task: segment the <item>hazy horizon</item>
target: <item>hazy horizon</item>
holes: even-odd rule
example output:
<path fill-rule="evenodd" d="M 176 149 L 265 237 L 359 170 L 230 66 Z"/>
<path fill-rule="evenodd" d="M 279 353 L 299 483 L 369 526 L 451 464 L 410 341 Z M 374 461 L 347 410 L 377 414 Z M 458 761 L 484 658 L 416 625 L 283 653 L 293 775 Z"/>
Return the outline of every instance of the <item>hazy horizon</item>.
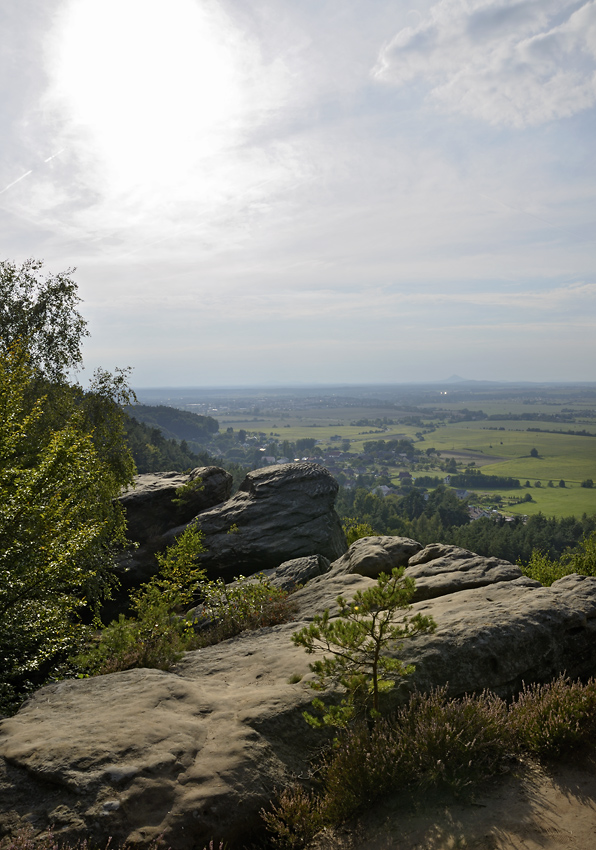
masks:
<path fill-rule="evenodd" d="M 91 335 L 84 348 L 86 369 L 132 366 L 131 383 L 136 387 L 346 385 L 439 382 L 436 375 L 466 375 L 468 380 L 551 383 L 593 381 L 596 358 L 596 0 L 324 0 L 318 3 L 271 0 L 25 0 L 0 7 L 3 38 L 0 47 L 0 195 L 1 259 L 41 258 L 52 273 L 74 266 Z"/>

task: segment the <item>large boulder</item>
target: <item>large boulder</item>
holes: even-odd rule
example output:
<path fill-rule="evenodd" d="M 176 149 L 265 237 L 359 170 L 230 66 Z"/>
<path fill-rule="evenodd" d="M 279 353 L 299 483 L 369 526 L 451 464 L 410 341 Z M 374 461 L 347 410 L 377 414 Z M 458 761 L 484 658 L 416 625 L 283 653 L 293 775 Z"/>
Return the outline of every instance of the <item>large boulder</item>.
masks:
<path fill-rule="evenodd" d="M 251 633 L 189 654 L 170 672 L 140 669 L 88 679 L 55 683 L 37 692 L 16 715 L 0 724 L 0 826 L 13 831 L 24 821 L 41 830 L 53 822 L 60 838 L 87 834 L 94 842 L 127 840 L 144 845 L 160 835 L 177 850 L 189 850 L 223 840 L 239 847 L 258 837 L 260 807 L 297 774 L 306 775 L 321 733 L 308 727 L 301 715 L 314 696 L 309 684 L 308 655 L 290 642 L 292 632 L 332 605 L 339 594 L 349 598 L 356 590 L 374 586 L 370 577 L 333 570 L 313 578 L 295 594 L 299 621 Z M 412 611 L 434 616 L 437 632 L 406 641 L 399 655 L 417 666 L 412 676 L 390 694 L 394 702 L 405 699 L 411 687 L 429 688 L 446 683 L 452 696 L 488 688 L 506 697 L 516 692 L 523 682 L 546 681 L 565 671 L 572 677 L 596 674 L 596 578 L 569 576 L 546 588 L 524 577 L 468 589 L 453 592 L 413 604 Z M 454 557 L 451 573 L 466 565 L 467 558 Z"/>
<path fill-rule="evenodd" d="M 207 552 L 201 556 L 201 563 L 211 575 L 228 579 L 278 567 L 282 562 L 304 556 L 321 555 L 331 561 L 337 559 L 346 549 L 346 542 L 339 518 L 334 508 L 338 484 L 326 469 L 318 464 L 304 462 L 277 465 L 253 471 L 248 474 L 235 495 L 222 505 L 203 512 L 193 521 L 204 534 Z M 180 533 L 180 528 L 173 530 L 172 535 Z"/>
<path fill-rule="evenodd" d="M 304 585 L 314 577 L 325 574 L 330 571 L 331 565 L 328 559 L 321 555 L 312 555 L 289 560 L 280 565 L 277 569 L 269 571 L 268 578 L 272 585 L 288 592 L 292 592 Z"/>
<path fill-rule="evenodd" d="M 332 564 L 333 572 L 339 574 L 350 573 L 357 574 L 373 578 L 377 578 L 381 572 L 390 574 L 394 568 L 407 566 L 410 558 L 422 549 L 421 544 L 409 538 L 393 536 L 372 536 L 358 539 L 350 547 L 339 559 Z"/>
<path fill-rule="evenodd" d="M 155 537 L 160 537 L 167 531 L 173 527 L 189 521 L 198 513 L 225 501 L 230 497 L 232 489 L 232 476 L 222 468 L 211 466 L 194 468 L 190 473 L 164 472 L 142 474 L 135 477 L 134 484 L 121 495 L 119 501 L 126 512 L 129 536 L 134 542 L 143 543 Z M 177 489 L 185 487 L 184 499 L 176 499 Z"/>
<path fill-rule="evenodd" d="M 128 538 L 136 545 L 126 552 L 121 561 L 118 572 L 123 584 L 128 587 L 138 585 L 149 578 L 157 571 L 156 552 L 162 551 L 171 540 L 166 534 L 172 529 L 188 522 L 200 512 L 208 509 L 228 499 L 232 489 L 232 476 L 220 467 L 197 467 L 189 473 L 165 472 L 141 474 L 136 477 L 133 485 L 120 496 L 119 501 L 126 513 Z M 182 499 L 176 498 L 180 487 L 186 487 Z"/>

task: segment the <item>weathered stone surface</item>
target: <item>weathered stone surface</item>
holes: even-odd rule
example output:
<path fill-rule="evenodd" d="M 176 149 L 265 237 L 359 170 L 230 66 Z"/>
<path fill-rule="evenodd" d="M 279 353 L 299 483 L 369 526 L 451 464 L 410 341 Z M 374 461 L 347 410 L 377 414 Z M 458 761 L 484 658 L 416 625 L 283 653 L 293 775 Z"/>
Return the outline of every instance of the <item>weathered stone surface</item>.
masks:
<path fill-rule="evenodd" d="M 433 560 L 443 557 L 448 557 L 452 560 L 459 560 L 476 555 L 469 550 L 454 545 L 439 543 L 432 543 L 423 548 L 411 557 L 408 565 L 413 566 L 426 563 Z"/>
<path fill-rule="evenodd" d="M 154 553 L 164 549 L 171 540 L 167 534 L 171 529 L 188 522 L 199 513 L 228 499 L 232 489 L 232 475 L 218 467 L 197 467 L 189 474 L 168 472 L 141 474 L 135 478 L 135 486 L 124 492 L 119 500 L 126 512 L 128 536 L 138 547 L 127 552 L 122 559 L 118 573 L 125 586 L 135 586 L 151 577 L 158 570 Z M 200 486 L 195 489 L 189 489 L 185 495 L 183 504 L 175 504 L 176 491 L 179 487 L 196 481 Z"/>
<path fill-rule="evenodd" d="M 572 679 L 596 674 L 596 577 L 569 576 L 547 587 L 525 577 L 458 592 L 414 604 L 413 610 L 432 615 L 439 626 L 434 634 L 417 636 L 404 650 L 401 657 L 417 665 L 413 680 L 422 690 L 445 683 L 452 695 L 489 689 L 505 697 L 518 692 L 524 682 L 545 682 L 565 671 Z"/>
<path fill-rule="evenodd" d="M 459 547 L 436 544 L 431 544 L 411 558 L 404 574 L 415 580 L 416 592 L 413 601 L 419 601 L 436 597 L 475 587 L 482 587 L 504 581 L 511 581 L 522 576 L 520 567 L 502 559 L 480 556 Z"/>
<path fill-rule="evenodd" d="M 329 560 L 321 555 L 311 555 L 286 561 L 270 573 L 269 580 L 274 586 L 289 592 L 296 590 L 299 586 L 304 585 L 314 577 L 326 574 L 330 569 L 331 565 Z"/>
<path fill-rule="evenodd" d="M 129 536 L 133 541 L 142 543 L 156 536 L 160 536 L 173 527 L 189 521 L 198 513 L 222 502 L 229 498 L 232 490 L 232 475 L 218 467 L 197 467 L 188 474 L 172 472 L 149 473 L 136 476 L 135 486 L 125 491 L 119 499 L 120 503 L 126 510 Z M 200 482 L 200 487 L 188 491 L 185 496 L 184 504 L 173 504 L 177 489 L 190 482 Z"/>
<path fill-rule="evenodd" d="M 38 692 L 16 715 L 0 724 L 0 820 L 8 829 L 26 817 L 40 828 L 53 821 L 66 837 L 86 830 L 93 839 L 144 842 L 162 833 L 167 844 L 182 850 L 205 846 L 211 838 L 242 846 L 259 823 L 258 811 L 275 789 L 285 786 L 294 772 L 304 772 L 318 733 L 307 726 L 300 714 L 314 695 L 308 686 L 310 657 L 291 643 L 290 633 L 332 604 L 339 593 L 349 598 L 356 590 L 372 586 L 374 579 L 334 570 L 314 578 L 294 594 L 300 610 L 298 622 L 261 630 L 187 655 L 174 671 L 136 670 L 84 680 L 60 682 Z M 546 589 L 525 577 L 465 590 L 413 604 L 413 611 L 432 615 L 438 625 L 435 634 L 418 636 L 403 646 L 400 656 L 416 664 L 415 674 L 392 693 L 392 701 L 403 699 L 413 685 L 426 689 L 446 683 L 452 696 L 489 688 L 505 696 L 516 692 L 523 682 L 546 681 L 564 670 L 572 677 L 596 674 L 596 579 L 570 575 Z M 467 558 L 454 558 L 452 573 L 467 563 Z M 292 674 L 304 675 L 297 684 L 288 683 Z"/>
<path fill-rule="evenodd" d="M 346 549 L 345 537 L 334 507 L 338 484 L 323 466 L 307 462 L 277 465 L 250 472 L 235 495 L 222 505 L 202 513 L 197 518 L 197 526 L 204 532 L 207 551 L 200 563 L 213 575 L 231 579 L 241 574 L 248 575 L 262 570 L 273 569 L 288 560 L 304 556 L 319 554 L 330 560 L 338 558 Z M 180 529 L 175 529 L 173 534 L 179 533 Z"/>
<path fill-rule="evenodd" d="M 335 574 L 353 573 L 373 578 L 377 578 L 381 572 L 390 573 L 393 568 L 405 566 L 409 563 L 409 559 L 422 548 L 421 544 L 409 538 L 390 536 L 373 536 L 358 539 L 353 543 L 345 554 L 332 564 L 332 569 Z"/>
<path fill-rule="evenodd" d="M 306 682 L 288 684 L 291 673 L 308 673 L 307 658 L 289 639 L 293 624 L 246 635 L 187 655 L 175 672 L 139 669 L 80 681 L 67 681 L 44 688 L 15 717 L 4 721 L 0 729 L 0 749 L 5 761 L 0 773 L 0 807 L 7 817 L 15 810 L 41 828 L 51 822 L 51 813 L 61 806 L 61 817 L 56 826 L 62 837 L 73 836 L 84 823 L 92 839 L 102 843 L 111 835 L 116 841 L 147 842 L 163 833 L 168 845 L 178 848 L 201 848 L 220 836 L 238 847 L 260 823 L 258 811 L 295 770 L 303 770 L 315 737 L 300 714 L 311 698 Z"/>

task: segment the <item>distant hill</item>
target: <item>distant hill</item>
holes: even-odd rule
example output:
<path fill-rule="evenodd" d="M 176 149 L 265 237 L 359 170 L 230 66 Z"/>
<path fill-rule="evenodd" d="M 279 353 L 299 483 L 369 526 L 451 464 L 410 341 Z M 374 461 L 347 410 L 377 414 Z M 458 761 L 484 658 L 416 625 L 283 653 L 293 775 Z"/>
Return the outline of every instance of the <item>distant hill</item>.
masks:
<path fill-rule="evenodd" d="M 171 439 L 191 441 L 195 443 L 207 443 L 219 429 L 219 422 L 212 417 L 193 413 L 164 405 L 157 406 L 138 404 L 125 406 L 126 413 L 138 421 L 159 429 L 166 439 Z"/>
<path fill-rule="evenodd" d="M 127 441 L 137 468 L 138 474 L 165 471 L 174 471 L 183 472 L 199 466 L 210 466 L 219 463 L 206 451 L 193 452 L 184 440 L 179 442 L 174 438 L 166 438 L 158 427 L 149 425 L 144 422 L 140 422 L 133 416 L 128 415 L 124 423 Z"/>

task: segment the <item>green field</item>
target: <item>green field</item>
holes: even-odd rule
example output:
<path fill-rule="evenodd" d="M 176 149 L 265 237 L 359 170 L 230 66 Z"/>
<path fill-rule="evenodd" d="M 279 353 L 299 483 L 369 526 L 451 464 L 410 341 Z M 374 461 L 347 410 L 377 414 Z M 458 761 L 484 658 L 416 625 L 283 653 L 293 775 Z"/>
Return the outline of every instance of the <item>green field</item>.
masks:
<path fill-rule="evenodd" d="M 596 483 L 596 437 L 571 435 L 562 432 L 570 430 L 596 433 L 596 395 L 593 390 L 563 388 L 525 395 L 525 391 L 488 397 L 485 391 L 462 400 L 449 400 L 443 393 L 439 402 L 404 406 L 344 404 L 329 397 L 311 398 L 307 404 L 299 398 L 294 405 L 286 399 L 274 402 L 269 398 L 261 398 L 259 408 L 214 411 L 222 432 L 230 428 L 262 433 L 279 443 L 286 439 L 291 442 L 304 437 L 314 437 L 321 447 L 338 446 L 339 440 L 350 439 L 350 453 L 361 453 L 366 441 L 410 438 L 420 451 L 432 447 L 441 453 L 441 461 L 454 457 L 460 470 L 471 464 L 485 473 L 518 478 L 522 489 L 486 491 L 503 497 L 502 509 L 513 514 L 531 514 L 540 511 L 549 516 L 596 514 L 596 489 L 581 488 L 581 482 L 591 478 Z M 523 419 L 484 419 L 448 422 L 464 409 L 482 412 L 488 416 L 529 416 Z M 445 471 L 438 466 L 415 470 L 414 474 L 445 476 Z M 512 504 L 529 492 L 534 501 Z M 380 426 L 371 423 L 386 418 L 396 423 Z M 390 474 L 397 481 L 398 467 L 392 467 Z M 369 420 L 369 425 L 350 424 L 364 419 Z M 538 457 L 531 457 L 531 449 L 536 449 Z M 538 414 L 554 419 L 535 419 Z M 561 421 L 562 417 L 572 417 L 572 421 Z M 558 486 L 561 479 L 565 481 L 565 488 Z"/>

